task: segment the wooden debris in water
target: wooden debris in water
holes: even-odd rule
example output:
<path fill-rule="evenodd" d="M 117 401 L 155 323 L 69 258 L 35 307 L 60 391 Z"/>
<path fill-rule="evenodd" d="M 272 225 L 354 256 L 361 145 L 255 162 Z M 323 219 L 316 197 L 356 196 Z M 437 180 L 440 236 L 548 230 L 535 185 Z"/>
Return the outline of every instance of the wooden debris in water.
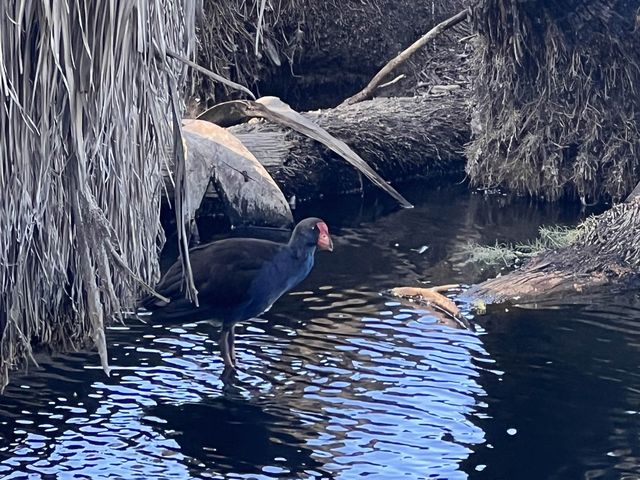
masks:
<path fill-rule="evenodd" d="M 389 291 L 393 296 L 413 299 L 417 301 L 422 305 L 429 307 L 435 307 L 437 310 L 446 314 L 458 322 L 462 319 L 461 311 L 453 301 L 441 293 L 450 290 L 459 289 L 461 285 L 455 284 L 451 284 L 427 288 L 419 287 L 395 287 Z"/>

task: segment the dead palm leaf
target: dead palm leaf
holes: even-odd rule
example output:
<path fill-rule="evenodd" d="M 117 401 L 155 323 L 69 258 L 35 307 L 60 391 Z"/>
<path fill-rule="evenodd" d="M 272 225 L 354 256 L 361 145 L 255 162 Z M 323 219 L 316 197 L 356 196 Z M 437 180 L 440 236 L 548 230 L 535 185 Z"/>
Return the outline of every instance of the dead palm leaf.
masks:
<path fill-rule="evenodd" d="M 103 365 L 108 370 L 104 324 L 119 316 L 122 310 L 133 305 L 141 289 L 147 289 L 159 276 L 157 254 L 164 238 L 159 221 L 159 188 L 162 178 L 162 162 L 168 163 L 171 136 L 170 103 L 166 87 L 168 77 L 179 86 L 185 81 L 185 68 L 153 53 L 170 49 L 188 57 L 194 46 L 194 11 L 191 0 L 158 0 L 154 2 L 115 2 L 108 0 L 49 2 L 22 0 L 6 3 L 0 16 L 0 132 L 0 240 L 4 248 L 0 252 L 0 387 L 6 384 L 9 370 L 23 363 L 30 355 L 32 340 L 57 350 L 81 347 L 91 341 L 98 347 Z"/>

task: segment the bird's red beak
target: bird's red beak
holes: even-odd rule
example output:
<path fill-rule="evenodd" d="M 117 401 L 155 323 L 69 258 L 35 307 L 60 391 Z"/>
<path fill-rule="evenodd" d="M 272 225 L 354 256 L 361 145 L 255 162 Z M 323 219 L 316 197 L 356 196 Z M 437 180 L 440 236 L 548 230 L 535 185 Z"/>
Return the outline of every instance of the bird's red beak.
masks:
<path fill-rule="evenodd" d="M 317 245 L 317 249 L 322 250 L 333 251 L 333 245 L 331 237 L 330 237 L 327 225 L 323 222 L 316 223 L 316 225 L 320 233 L 318 238 Z"/>

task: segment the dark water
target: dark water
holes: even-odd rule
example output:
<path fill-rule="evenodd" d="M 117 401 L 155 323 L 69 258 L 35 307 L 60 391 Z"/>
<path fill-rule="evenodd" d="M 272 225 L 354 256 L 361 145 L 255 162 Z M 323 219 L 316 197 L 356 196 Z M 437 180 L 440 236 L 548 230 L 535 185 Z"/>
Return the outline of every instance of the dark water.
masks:
<path fill-rule="evenodd" d="M 473 320 L 474 330 L 460 330 L 441 324 L 435 315 L 379 294 L 388 287 L 425 283 L 473 282 L 481 274 L 463 263 L 462 248 L 469 242 L 519 241 L 533 236 L 540 224 L 573 222 L 579 214 L 496 196 L 487 198 L 448 190 L 407 192 L 420 207 L 391 213 L 382 199 L 367 200 L 365 208 L 357 199 L 321 206 L 333 232 L 336 252 L 318 255 L 316 268 L 304 284 L 277 303 L 263 319 L 241 326 L 237 341 L 240 372 L 227 386 L 218 378 L 222 369 L 213 328 L 200 324 L 171 328 L 139 322 L 108 330 L 113 376 L 104 377 L 95 354 L 79 353 L 41 360 L 41 368 L 15 377 L 0 401 L 0 478 L 326 478 L 551 479 L 640 478 L 640 303 L 636 294 L 607 295 L 588 304 L 533 310 L 505 308 Z"/>

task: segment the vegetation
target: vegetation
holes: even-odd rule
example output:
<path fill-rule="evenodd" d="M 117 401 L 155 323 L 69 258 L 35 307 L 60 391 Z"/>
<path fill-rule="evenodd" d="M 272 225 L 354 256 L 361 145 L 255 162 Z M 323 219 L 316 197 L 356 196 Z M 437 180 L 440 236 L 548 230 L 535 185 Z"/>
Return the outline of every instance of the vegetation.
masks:
<path fill-rule="evenodd" d="M 466 262 L 488 267 L 503 267 L 512 268 L 533 257 L 547 250 L 564 248 L 577 242 L 593 225 L 593 219 L 589 219 L 574 228 L 555 226 L 544 226 L 539 228 L 539 236 L 530 242 L 515 244 L 496 244 L 492 246 L 469 244 L 465 252 L 468 258 Z"/>
<path fill-rule="evenodd" d="M 584 292 L 609 285 L 625 286 L 634 285 L 640 271 L 640 197 L 635 197 L 628 201 L 617 205 L 603 214 L 590 218 L 582 224 L 572 242 L 559 248 L 547 249 L 539 253 L 522 267 L 506 275 L 486 281 L 472 287 L 466 294 L 473 298 L 480 298 L 499 303 L 515 298 L 524 301 L 536 301 L 560 297 L 566 300 L 570 294 L 582 295 Z"/>
<path fill-rule="evenodd" d="M 621 200 L 634 188 L 640 166 L 640 128 L 637 121 L 640 110 L 640 41 L 636 16 L 637 2 L 621 0 L 545 1 L 514 2 L 505 0 L 482 0 L 474 11 L 474 23 L 478 33 L 475 60 L 477 74 L 473 91 L 474 118 L 472 125 L 475 137 L 469 148 L 467 169 L 473 184 L 488 187 L 503 186 L 512 191 L 554 200 L 566 194 L 586 202 L 607 198 Z"/>
<path fill-rule="evenodd" d="M 435 24 L 459 11 L 469 4 L 470 0 L 418 2 L 407 0 L 349 0 L 345 1 L 285 0 L 277 2 L 234 0 L 217 1 L 204 0 L 203 19 L 198 28 L 199 52 L 199 63 L 216 72 L 258 91 L 266 84 L 270 87 L 262 93 L 280 96 L 295 108 L 308 109 L 337 104 L 364 86 L 384 64 Z M 431 48 L 427 54 L 417 56 L 409 71 L 417 76 L 437 77 L 451 74 L 442 67 L 456 64 L 449 59 L 437 63 L 439 71 L 434 71 L 436 65 L 426 63 L 441 53 L 451 56 L 439 40 L 437 48 Z M 193 89 L 194 97 L 200 100 L 203 107 L 228 99 L 233 92 L 198 76 Z M 408 81 L 406 93 L 413 93 L 416 81 Z M 458 41 L 452 37 L 449 43 L 454 44 Z"/>
<path fill-rule="evenodd" d="M 475 24 L 478 34 L 476 61 L 477 76 L 473 89 L 473 139 L 468 150 L 467 170 L 473 184 L 489 187 L 501 185 L 513 191 L 554 200 L 566 195 L 581 199 L 583 203 L 605 199 L 621 200 L 633 190 L 638 182 L 640 135 L 637 119 L 640 108 L 640 97 L 637 87 L 640 76 L 640 42 L 638 35 L 637 3 L 626 1 L 591 0 L 584 2 L 560 1 L 507 2 L 502 0 L 483 0 L 475 10 Z M 584 223 L 568 245 L 549 246 L 515 272 L 476 286 L 468 293 L 498 301 L 514 297 L 536 299 L 631 281 L 640 271 L 638 196 Z M 516 257 L 511 250 L 476 250 L 475 258 Z"/>
<path fill-rule="evenodd" d="M 154 282 L 158 275 L 157 253 L 163 241 L 159 212 L 161 170 L 174 136 L 171 123 L 167 121 L 178 103 L 177 91 L 185 76 L 182 66 L 169 62 L 164 55 L 166 48 L 188 55 L 194 45 L 194 12 L 187 7 L 191 2 L 164 0 L 156 2 L 112 2 L 104 0 L 68 2 L 63 6 L 32 0 L 9 2 L 0 17 L 0 84 L 3 106 L 0 110 L 0 236 L 3 248 L 0 252 L 0 387 L 6 384 L 9 370 L 24 362 L 30 355 L 32 343 L 58 350 L 80 347 L 91 340 L 98 347 L 104 368 L 108 369 L 103 324 L 133 304 L 143 285 Z"/>
<path fill-rule="evenodd" d="M 187 76 L 184 63 L 195 54 L 196 2 L 184 0 L 141 2 L 76 1 L 60 6 L 29 0 L 10 3 L 0 20 L 0 89 L 4 108 L 0 112 L 0 236 L 4 248 L 0 254 L 0 387 L 6 384 L 8 372 L 29 358 L 33 344 L 58 350 L 76 348 L 91 342 L 97 346 L 104 369 L 108 370 L 104 324 L 134 305 L 141 290 L 149 290 L 159 276 L 157 257 L 165 238 L 159 220 L 164 166 L 175 165 L 175 210 L 182 251 L 187 247 L 185 224 L 196 207 L 188 205 L 181 122 L 183 96 L 195 96 L 205 104 L 228 96 L 228 91 L 214 89 L 208 77 Z M 474 139 L 469 146 L 467 171 L 473 185 L 505 188 L 554 200 L 568 194 L 584 201 L 624 198 L 635 186 L 640 165 L 640 133 L 637 120 L 640 109 L 640 42 L 638 20 L 631 0 L 573 2 L 480 0 L 472 11 L 477 40 L 472 102 Z M 254 88 L 273 74 L 285 91 L 293 78 L 312 92 L 316 84 L 330 85 L 332 73 L 346 89 L 343 98 L 360 88 L 378 68 L 437 21 L 463 9 L 469 1 L 425 3 L 363 0 L 345 8 L 343 3 L 294 0 L 271 3 L 264 0 L 204 1 L 199 29 L 199 62 L 238 83 Z M 536 255 L 535 260 L 518 271 L 524 276 L 535 270 L 535 291 L 544 291 L 543 273 L 555 275 L 553 289 L 585 287 L 594 279 L 627 278 L 640 270 L 638 198 L 584 223 L 576 230 L 543 230 L 536 244 L 471 248 L 471 261 L 512 263 Z M 409 149 L 440 160 L 440 149 L 451 152 L 466 139 L 467 117 L 462 111 L 466 93 L 459 92 L 440 103 L 447 116 L 423 115 L 439 130 L 432 136 L 403 127 L 402 122 L 416 122 L 402 102 L 392 102 L 378 132 L 366 123 L 366 133 L 352 139 L 352 123 L 338 121 L 341 110 L 316 114 L 355 149 L 392 164 Z M 282 164 L 281 178 L 309 171 L 308 150 L 292 148 L 291 158 L 304 161 Z M 405 144 L 394 153 L 378 148 L 393 122 L 395 138 Z M 317 61 L 317 72 L 301 76 L 302 57 Z M 383 116 L 355 108 L 359 121 Z M 461 60 L 447 50 L 449 65 Z M 423 149 L 413 148 L 414 142 L 429 144 Z M 383 30 L 405 37 L 384 37 Z M 313 183 L 321 184 L 314 175 L 306 175 Z M 428 84 L 438 86 L 435 73 Z M 183 262 L 189 280 L 189 262 Z M 456 84 L 449 74 L 441 77 Z M 334 173 L 328 181 L 338 184 Z"/>

